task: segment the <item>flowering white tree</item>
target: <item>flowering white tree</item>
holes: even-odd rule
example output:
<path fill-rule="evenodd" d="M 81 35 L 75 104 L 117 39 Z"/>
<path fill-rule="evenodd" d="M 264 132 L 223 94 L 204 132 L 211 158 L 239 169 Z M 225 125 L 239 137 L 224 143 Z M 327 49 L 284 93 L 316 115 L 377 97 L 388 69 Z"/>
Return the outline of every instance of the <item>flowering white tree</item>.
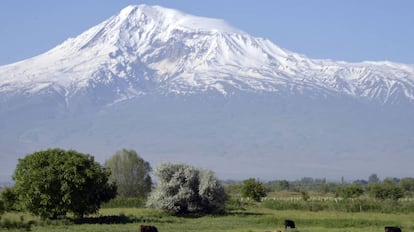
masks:
<path fill-rule="evenodd" d="M 192 166 L 184 164 L 178 164 L 164 163 L 155 169 L 155 174 L 158 178 L 158 182 L 156 187 L 151 193 L 146 205 L 155 208 L 162 209 L 175 214 L 204 213 L 218 213 L 224 211 L 224 205 L 227 197 L 222 186 L 212 171 L 196 168 Z"/>

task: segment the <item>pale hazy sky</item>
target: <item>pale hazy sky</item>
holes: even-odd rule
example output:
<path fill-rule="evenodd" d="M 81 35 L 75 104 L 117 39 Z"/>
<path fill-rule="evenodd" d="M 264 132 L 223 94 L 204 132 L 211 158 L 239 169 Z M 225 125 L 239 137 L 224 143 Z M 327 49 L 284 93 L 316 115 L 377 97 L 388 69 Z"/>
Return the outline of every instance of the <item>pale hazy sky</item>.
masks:
<path fill-rule="evenodd" d="M 386 60 L 410 64 L 414 64 L 414 1 L 410 0 L 289 0 L 282 1 L 276 0 L 212 0 L 206 1 L 190 0 L 186 1 L 164 0 L 142 1 L 134 0 L 75 0 L 67 1 L 45 0 L 1 0 L 0 5 L 0 66 L 37 55 L 46 51 L 61 43 L 69 37 L 75 37 L 87 29 L 118 13 L 122 8 L 132 4 L 160 5 L 165 7 L 174 8 L 189 14 L 208 17 L 220 18 L 225 20 L 234 26 L 254 36 L 268 38 L 281 47 L 314 58 L 324 58 L 354 62 L 366 60 Z"/>

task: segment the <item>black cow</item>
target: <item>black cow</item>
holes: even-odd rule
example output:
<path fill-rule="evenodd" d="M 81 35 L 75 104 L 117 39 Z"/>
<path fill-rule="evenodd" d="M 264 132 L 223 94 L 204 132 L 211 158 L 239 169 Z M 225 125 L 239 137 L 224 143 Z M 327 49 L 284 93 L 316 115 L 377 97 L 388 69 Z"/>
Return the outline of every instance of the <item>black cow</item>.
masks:
<path fill-rule="evenodd" d="M 390 226 L 386 226 L 385 228 L 385 232 L 401 232 L 401 229 L 398 227 Z"/>
<path fill-rule="evenodd" d="M 158 231 L 156 227 L 151 225 L 140 225 L 140 232 L 158 232 Z"/>
<path fill-rule="evenodd" d="M 285 220 L 284 222 L 285 230 L 289 227 L 293 229 L 296 228 L 295 225 L 294 221 L 290 220 Z"/>

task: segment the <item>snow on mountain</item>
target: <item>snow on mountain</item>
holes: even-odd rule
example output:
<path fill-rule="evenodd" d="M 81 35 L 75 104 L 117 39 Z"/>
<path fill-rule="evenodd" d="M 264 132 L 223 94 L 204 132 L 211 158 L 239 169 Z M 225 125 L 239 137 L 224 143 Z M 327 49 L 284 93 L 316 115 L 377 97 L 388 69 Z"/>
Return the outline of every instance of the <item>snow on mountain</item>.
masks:
<path fill-rule="evenodd" d="M 32 94 L 44 91 L 52 91 L 64 97 L 69 104 L 72 97 L 79 93 L 94 91 L 89 89 L 96 89 L 105 95 L 102 104 L 109 104 L 149 93 L 174 94 L 187 94 L 212 91 L 225 95 L 231 95 L 238 91 L 257 92 L 290 92 L 294 94 L 308 92 L 318 95 L 342 94 L 358 98 L 374 100 L 383 104 L 414 100 L 414 66 L 387 62 L 344 63 L 325 60 L 316 60 L 280 48 L 269 40 L 254 37 L 229 25 L 222 20 L 205 18 L 188 15 L 175 10 L 154 6 L 140 5 L 127 7 L 118 14 L 74 38 L 69 39 L 60 45 L 41 55 L 16 63 L 0 67 L 0 93 L 19 94 Z"/>
<path fill-rule="evenodd" d="M 254 37 L 220 20 L 191 16 L 175 10 L 154 6 L 127 6 L 118 14 L 41 55 L 12 64 L 0 67 L 0 148 L 1 155 L 0 177 L 11 174 L 19 157 L 37 150 L 52 147 L 72 148 L 95 155 L 102 162 L 120 148 L 132 148 L 145 155 L 153 165 L 163 161 L 183 161 L 214 169 L 224 178 L 246 178 L 254 176 L 273 178 L 344 176 L 362 177 L 374 173 L 388 175 L 411 175 L 414 148 L 413 125 L 414 109 L 414 66 L 389 62 L 373 62 L 351 63 L 314 59 L 283 49 L 266 39 Z"/>

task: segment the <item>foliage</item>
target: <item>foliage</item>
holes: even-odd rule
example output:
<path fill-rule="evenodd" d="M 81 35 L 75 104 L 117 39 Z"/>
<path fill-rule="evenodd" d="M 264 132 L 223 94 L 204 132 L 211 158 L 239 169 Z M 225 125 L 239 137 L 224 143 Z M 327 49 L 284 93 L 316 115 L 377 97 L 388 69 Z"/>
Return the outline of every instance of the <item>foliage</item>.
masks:
<path fill-rule="evenodd" d="M 308 201 L 310 197 L 309 193 L 306 191 L 301 191 L 302 199 L 304 201 Z"/>
<path fill-rule="evenodd" d="M 13 178 L 15 181 L 15 190 L 19 200 L 23 207 L 31 212 L 44 218 L 56 218 L 66 215 L 67 212 L 72 212 L 78 217 L 97 212 L 102 202 L 106 202 L 115 197 L 116 191 L 116 186 L 108 184 L 109 171 L 104 169 L 96 162 L 92 156 L 83 154 L 73 150 L 51 149 L 31 154 L 22 159 L 19 159 Z"/>
<path fill-rule="evenodd" d="M 226 194 L 230 195 L 235 196 L 240 194 L 242 185 L 241 184 L 240 182 L 233 182 L 231 183 L 224 183 L 223 186 L 225 190 Z"/>
<path fill-rule="evenodd" d="M 360 196 L 364 193 L 364 189 L 360 185 L 356 184 L 350 184 L 352 185 L 348 185 L 342 188 L 341 192 L 341 196 L 344 198 L 356 198 Z"/>
<path fill-rule="evenodd" d="M 414 213 L 414 202 L 405 202 L 403 203 L 390 200 L 379 201 L 367 198 L 367 199 L 362 198 L 352 199 L 354 198 L 344 199 L 332 198 L 329 200 L 312 200 L 304 201 L 301 199 L 294 200 L 282 199 L 268 199 L 263 201 L 263 206 L 270 209 L 281 210 L 292 210 L 313 211 L 348 212 L 370 212 L 393 213 Z"/>
<path fill-rule="evenodd" d="M 360 179 L 356 179 L 358 180 L 353 181 L 353 184 L 358 184 L 356 185 L 364 186 L 364 187 L 368 185 L 368 181 L 366 180 Z"/>
<path fill-rule="evenodd" d="M 233 210 L 245 210 L 247 206 L 251 205 L 253 203 L 246 201 L 244 201 L 240 199 L 232 197 L 229 197 L 226 202 L 226 210 L 232 211 Z"/>
<path fill-rule="evenodd" d="M 378 174 L 373 173 L 375 174 L 371 174 L 368 178 L 368 182 L 369 184 L 376 183 L 380 182 L 380 180 L 378 176 L 376 175 Z"/>
<path fill-rule="evenodd" d="M 354 198 L 365 194 L 366 193 L 375 199 L 375 194 L 370 191 L 371 186 L 376 186 L 376 184 L 382 185 L 394 188 L 393 193 L 391 191 L 388 195 L 384 189 L 385 196 L 383 197 L 378 196 L 376 199 L 398 199 L 403 196 L 408 197 L 414 196 L 414 178 L 410 177 L 406 177 L 401 179 L 392 177 L 387 177 L 382 182 L 376 174 L 373 174 L 369 176 L 368 180 L 359 179 L 352 182 L 353 183 L 348 183 L 342 180 L 343 183 L 333 182 L 328 182 L 324 179 L 316 179 L 308 177 L 305 177 L 299 180 L 291 181 L 288 182 L 283 180 L 270 181 L 265 184 L 267 189 L 270 191 L 279 191 L 286 190 L 287 186 L 290 191 L 294 191 L 300 193 L 304 192 L 304 191 L 321 194 L 327 194 L 331 193 L 337 197 Z"/>
<path fill-rule="evenodd" d="M 289 182 L 286 180 L 282 180 L 278 182 L 278 185 L 281 190 L 288 190 L 290 186 Z"/>
<path fill-rule="evenodd" d="M 399 183 L 401 187 L 407 194 L 412 193 L 410 194 L 414 193 L 414 178 L 408 177 L 404 178 L 402 178 Z"/>
<path fill-rule="evenodd" d="M 2 199 L 4 204 L 4 208 L 6 211 L 10 211 L 17 210 L 17 197 L 18 197 L 16 193 L 13 188 L 6 188 L 2 190 L 1 195 L 1 199 Z"/>
<path fill-rule="evenodd" d="M 396 200 L 403 197 L 404 193 L 403 194 L 403 190 L 401 187 L 394 183 L 388 182 L 380 182 L 378 183 L 373 183 L 369 185 L 369 193 L 371 197 L 381 200 L 389 199 Z"/>
<path fill-rule="evenodd" d="M 155 174 L 158 178 L 158 182 L 156 188 L 152 191 L 148 200 L 147 205 L 154 208 L 162 209 L 174 214 L 205 213 L 215 213 L 222 212 L 224 209 L 226 195 L 223 188 L 211 170 L 198 169 L 189 165 L 183 164 L 179 164 L 163 163 L 155 170 Z"/>
<path fill-rule="evenodd" d="M 319 183 L 316 187 L 315 185 L 315 191 L 324 194 L 331 193 L 338 194 L 338 186 L 340 186 L 340 184 L 336 183 L 324 183 L 320 184 Z"/>
<path fill-rule="evenodd" d="M 152 181 L 150 176 L 150 172 L 152 171 L 150 164 L 142 158 L 133 150 L 128 150 L 124 149 L 117 152 L 109 159 L 105 162 L 105 167 L 111 169 L 111 174 L 109 178 L 110 181 L 116 183 L 118 196 L 122 198 L 141 197 L 146 197 L 151 190 L 152 185 Z"/>
<path fill-rule="evenodd" d="M 260 201 L 262 197 L 265 197 L 266 195 L 266 189 L 263 183 L 253 178 L 249 178 L 249 179 L 243 181 L 243 186 L 242 184 L 241 192 L 243 197 L 247 197 L 251 198 L 256 201 Z"/>
<path fill-rule="evenodd" d="M 278 191 L 289 190 L 291 187 L 291 185 L 289 181 L 285 180 L 277 180 L 275 181 L 271 181 L 266 183 L 266 186 L 269 191 Z"/>
<path fill-rule="evenodd" d="M 299 193 L 305 191 L 311 192 L 328 193 L 340 194 L 338 192 L 339 183 L 327 182 L 326 179 L 320 179 L 308 177 L 301 178 L 303 179 L 293 181 L 281 180 L 271 181 L 266 183 L 266 187 L 272 191 L 291 190 L 299 192 Z"/>

